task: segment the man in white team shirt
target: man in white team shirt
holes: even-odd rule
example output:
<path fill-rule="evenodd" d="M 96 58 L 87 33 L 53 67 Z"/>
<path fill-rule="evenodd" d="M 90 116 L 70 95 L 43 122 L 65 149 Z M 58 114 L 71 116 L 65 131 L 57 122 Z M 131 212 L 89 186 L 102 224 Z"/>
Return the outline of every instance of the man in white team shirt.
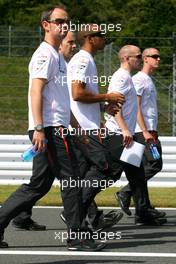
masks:
<path fill-rule="evenodd" d="M 162 169 L 162 156 L 161 144 L 158 139 L 157 128 L 158 119 L 157 100 L 157 95 L 155 86 L 150 76 L 154 71 L 158 69 L 160 61 L 160 54 L 158 50 L 154 48 L 148 48 L 143 51 L 142 55 L 143 61 L 143 67 L 141 71 L 140 71 L 132 77 L 133 82 L 137 93 L 138 105 L 137 124 L 136 122 L 135 134 L 136 140 L 141 143 L 146 145 L 146 147 L 143 158 L 143 162 L 145 173 L 145 179 L 146 181 L 153 177 L 157 173 Z M 120 202 L 123 211 L 129 215 L 131 215 L 131 211 L 129 209 L 132 194 L 129 183 L 118 193 L 116 193 L 116 197 Z M 160 154 L 160 158 L 156 159 L 152 156 L 150 148 L 151 143 L 156 146 Z M 150 206 L 150 211 L 155 213 L 161 217 L 165 217 L 165 212 L 161 212 L 157 210 Z"/>
<path fill-rule="evenodd" d="M 37 169 L 36 171 L 36 166 L 33 166 L 33 168 L 32 172 L 33 178 L 36 177 L 41 179 L 40 183 L 41 185 L 41 180 L 45 182 L 45 184 L 42 184 L 45 189 L 42 191 L 43 195 L 49 191 L 55 178 L 54 174 L 50 167 L 48 163 L 47 157 L 45 152 L 43 152 L 33 158 L 33 164 L 37 163 Z M 13 219 L 12 224 L 15 228 L 17 228 L 25 230 L 38 231 L 47 229 L 45 225 L 41 225 L 36 222 L 31 218 L 32 216 L 32 208 L 34 204 L 30 204 L 32 205 L 28 208 L 25 207 L 25 211 L 22 212 L 17 216 Z M 69 31 L 68 32 L 67 34 L 64 38 L 61 43 L 59 47 L 59 53 L 63 55 L 65 62 L 67 63 L 74 54 L 75 53 L 76 45 L 76 38 L 74 33 Z M 59 65 L 57 65 L 60 69 L 60 70 L 65 72 L 66 75 L 66 68 L 64 63 L 63 62 L 63 58 L 60 58 L 60 59 Z M 63 79 L 63 85 L 65 81 L 66 83 L 66 79 L 67 78 Z"/>
<path fill-rule="evenodd" d="M 69 134 L 66 136 L 63 135 L 63 130 L 68 128 L 70 121 L 70 102 L 67 84 L 61 81 L 65 78 L 66 73 L 65 64 L 62 58 L 58 53 L 58 48 L 62 40 L 66 36 L 68 29 L 68 14 L 63 6 L 54 6 L 43 12 L 41 18 L 41 24 L 45 34 L 44 40 L 33 55 L 29 67 L 29 72 L 30 76 L 29 83 L 29 135 L 35 149 L 39 151 L 46 151 L 47 159 L 50 168 L 58 179 L 64 180 L 68 182 L 72 179 L 76 181 L 79 177 L 79 170 L 75 154 L 73 141 Z M 66 216 L 68 233 L 67 245 L 69 250 L 95 251 L 102 249 L 104 245 L 96 243 L 91 239 L 84 239 L 81 225 L 83 221 L 82 205 L 80 189 L 76 187 L 71 187 L 68 183 L 68 187 L 61 188 L 61 193 Z M 48 186 L 45 186 L 44 173 L 41 178 L 36 175 L 30 179 L 30 183 L 23 185 L 7 199 L 0 209 L 0 248 L 8 247 L 7 243 L 3 241 L 4 230 L 8 225 L 11 219 L 24 210 L 24 206 L 28 207 L 42 197 Z M 36 174 L 38 169 L 37 159 L 34 163 Z"/>
<path fill-rule="evenodd" d="M 131 45 L 126 45 L 120 49 L 119 54 L 120 63 L 120 67 L 112 76 L 109 86 L 108 91 L 111 92 L 117 91 L 125 95 L 125 102 L 122 107 L 120 111 L 114 117 L 109 115 L 105 115 L 106 122 L 105 125 L 109 130 L 109 134 L 107 138 L 107 145 L 111 153 L 112 159 L 114 163 L 114 170 L 116 166 L 116 168 L 119 173 L 119 178 L 123 170 L 125 173 L 130 185 L 134 199 L 136 212 L 135 213 L 135 223 L 138 225 L 160 225 L 166 222 L 166 220 L 155 216 L 155 215 L 150 213 L 149 209 L 148 200 L 148 192 L 147 187 L 145 183 L 144 176 L 144 169 L 142 164 L 139 168 L 129 164 L 121 162 L 119 159 L 120 154 L 124 146 L 128 147 L 132 144 L 133 138 L 135 131 L 136 122 L 137 118 L 137 96 L 132 80 L 131 76 L 131 72 L 139 69 L 141 65 L 141 61 L 142 55 L 140 50 L 138 47 Z"/>
<path fill-rule="evenodd" d="M 79 124 L 80 128 L 86 136 L 85 141 L 80 135 L 77 145 L 81 150 L 85 157 L 85 165 L 86 171 L 84 175 L 84 183 L 89 182 L 89 187 L 83 186 L 83 200 L 84 208 L 88 208 L 96 195 L 101 189 L 101 180 L 105 180 L 109 174 L 109 165 L 105 146 L 103 144 L 100 131 L 100 102 L 107 102 L 116 104 L 123 103 L 124 97 L 119 93 L 99 94 L 97 74 L 97 69 L 94 60 L 94 56 L 98 50 L 102 50 L 105 45 L 105 40 L 104 36 L 99 28 L 96 24 L 87 24 L 87 26 L 78 33 L 78 39 L 81 46 L 81 50 L 75 54 L 68 64 L 68 85 L 70 94 L 71 108 L 72 112 Z"/>

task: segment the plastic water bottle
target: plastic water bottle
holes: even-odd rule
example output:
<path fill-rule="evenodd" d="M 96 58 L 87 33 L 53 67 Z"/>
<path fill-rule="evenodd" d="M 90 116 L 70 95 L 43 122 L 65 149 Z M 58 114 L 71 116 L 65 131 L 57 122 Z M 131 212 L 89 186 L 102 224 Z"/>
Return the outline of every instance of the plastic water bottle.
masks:
<path fill-rule="evenodd" d="M 37 155 L 38 155 L 39 152 L 36 150 L 34 150 L 34 145 L 30 146 L 26 151 L 25 150 L 21 157 L 23 161 L 31 161 L 33 158 L 34 157 Z"/>
<path fill-rule="evenodd" d="M 160 158 L 160 155 L 158 151 L 156 146 L 153 144 L 150 145 L 150 150 L 154 159 L 156 160 Z"/>

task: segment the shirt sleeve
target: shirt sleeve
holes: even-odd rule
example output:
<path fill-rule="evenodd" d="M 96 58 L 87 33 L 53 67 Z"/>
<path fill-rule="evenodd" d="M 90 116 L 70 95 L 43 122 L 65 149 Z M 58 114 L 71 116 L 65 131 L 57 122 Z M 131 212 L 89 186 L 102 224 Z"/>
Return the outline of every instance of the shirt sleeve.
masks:
<path fill-rule="evenodd" d="M 128 77 L 124 75 L 124 76 L 116 74 L 112 77 L 112 78 L 110 83 L 108 91 L 111 92 L 119 92 L 123 94 L 124 95 L 126 95 L 129 91 L 129 81 Z"/>
<path fill-rule="evenodd" d="M 132 79 L 136 92 L 138 96 L 142 96 L 142 95 L 144 91 L 144 80 L 143 80 L 140 78 L 136 76 L 133 76 Z"/>
<path fill-rule="evenodd" d="M 39 53 L 35 55 L 35 56 L 32 60 L 30 70 L 30 74 L 32 79 L 38 78 L 42 78 L 45 79 L 50 80 L 52 71 L 52 65 L 53 59 L 51 55 L 52 54 L 44 54 L 40 52 Z"/>
<path fill-rule="evenodd" d="M 74 62 L 70 65 L 69 66 L 69 76 L 70 80 L 78 80 L 82 82 L 86 83 L 87 76 L 89 76 L 88 72 L 89 60 L 89 59 L 84 57 L 80 57 L 73 61 Z"/>

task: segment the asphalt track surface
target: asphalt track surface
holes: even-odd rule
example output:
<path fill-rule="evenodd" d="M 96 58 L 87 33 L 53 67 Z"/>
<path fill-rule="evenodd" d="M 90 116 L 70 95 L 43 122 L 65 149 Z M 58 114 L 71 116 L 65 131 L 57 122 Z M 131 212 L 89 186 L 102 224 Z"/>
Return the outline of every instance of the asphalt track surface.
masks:
<path fill-rule="evenodd" d="M 16 229 L 10 224 L 5 233 L 5 239 L 9 244 L 9 249 L 0 249 L 0 264 L 42 264 L 46 263 L 51 264 L 99 264 L 103 263 L 108 264 L 113 264 L 117 263 L 124 264 L 139 264 L 158 263 L 162 264 L 171 263 L 176 264 L 176 208 L 172 210 L 162 209 L 167 212 L 168 219 L 168 223 L 160 227 L 136 227 L 134 224 L 134 216 L 129 217 L 125 216 L 121 219 L 119 223 L 112 228 L 107 230 L 109 237 L 116 233 L 116 237 L 107 241 L 107 246 L 102 252 L 72 252 L 67 250 L 65 238 L 62 242 L 61 236 L 66 235 L 65 230 L 65 224 L 60 219 L 59 214 L 62 209 L 55 207 L 47 207 L 43 208 L 34 208 L 33 213 L 33 218 L 41 224 L 47 224 L 47 231 L 24 231 Z"/>

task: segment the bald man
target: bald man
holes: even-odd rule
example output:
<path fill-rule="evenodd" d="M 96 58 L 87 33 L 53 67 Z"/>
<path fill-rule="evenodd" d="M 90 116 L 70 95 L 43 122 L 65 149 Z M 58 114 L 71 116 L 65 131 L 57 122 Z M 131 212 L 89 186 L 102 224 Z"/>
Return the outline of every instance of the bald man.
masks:
<path fill-rule="evenodd" d="M 157 216 L 154 212 L 149 212 L 149 202 L 147 186 L 145 182 L 144 175 L 144 169 L 142 163 L 139 168 L 135 166 L 131 165 L 127 163 L 122 163 L 119 158 L 124 147 L 128 147 L 132 144 L 134 137 L 135 129 L 137 118 L 138 105 L 137 100 L 137 96 L 136 91 L 133 84 L 131 74 L 132 72 L 140 69 L 142 56 L 140 49 L 136 46 L 132 45 L 127 45 L 122 47 L 119 52 L 120 68 L 113 74 L 109 85 L 108 92 L 119 92 L 125 96 L 125 102 L 122 106 L 121 110 L 114 116 L 109 115 L 105 115 L 106 122 L 105 125 L 110 132 L 107 138 L 107 145 L 110 151 L 112 159 L 114 165 L 113 167 L 116 172 L 114 175 L 118 175 L 120 178 L 122 172 L 124 171 L 129 182 L 133 196 L 136 211 L 135 212 L 135 225 L 152 225 L 157 226 L 162 224 L 166 222 L 166 220 Z"/>
<path fill-rule="evenodd" d="M 158 139 L 157 126 L 158 121 L 157 98 L 156 89 L 151 77 L 150 76 L 159 68 L 160 60 L 160 54 L 158 50 L 154 48 L 148 48 L 143 51 L 142 55 L 143 61 L 143 67 L 141 71 L 134 75 L 132 79 L 137 93 L 138 106 L 137 121 L 135 130 L 135 134 L 137 141 L 141 143 L 146 145 L 146 147 L 143 158 L 143 162 L 145 173 L 145 179 L 146 181 L 150 179 L 160 171 L 161 171 L 163 162 L 162 161 L 162 153 L 161 144 Z M 129 184 L 120 191 L 115 194 L 116 198 L 118 199 L 123 210 L 126 214 L 131 215 L 131 211 L 129 209 L 132 194 L 131 189 Z M 157 148 L 160 157 L 157 159 L 152 156 L 150 148 L 151 144 L 154 144 Z M 154 212 L 161 217 L 165 217 L 165 212 L 161 212 L 157 210 L 150 206 L 150 211 Z"/>

